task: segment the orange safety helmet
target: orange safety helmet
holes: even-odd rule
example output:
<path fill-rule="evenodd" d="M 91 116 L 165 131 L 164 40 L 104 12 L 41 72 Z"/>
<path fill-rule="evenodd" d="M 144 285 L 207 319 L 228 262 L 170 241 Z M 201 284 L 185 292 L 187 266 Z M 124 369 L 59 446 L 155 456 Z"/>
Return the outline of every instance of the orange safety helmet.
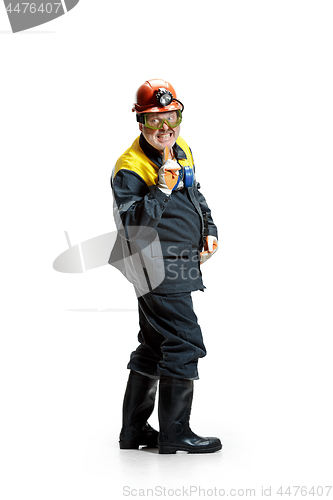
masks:
<path fill-rule="evenodd" d="M 153 80 L 148 80 L 140 86 L 136 94 L 136 102 L 131 110 L 137 112 L 138 114 L 145 113 L 152 113 L 170 111 L 179 109 L 183 112 L 184 107 L 182 103 L 177 100 L 177 96 L 174 87 L 168 82 L 158 79 L 151 79 Z"/>

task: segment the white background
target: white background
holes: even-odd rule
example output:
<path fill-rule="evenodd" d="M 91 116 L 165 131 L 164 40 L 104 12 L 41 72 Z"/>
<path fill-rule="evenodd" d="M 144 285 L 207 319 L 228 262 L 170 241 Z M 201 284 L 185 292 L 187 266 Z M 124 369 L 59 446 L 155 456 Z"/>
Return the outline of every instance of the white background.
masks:
<path fill-rule="evenodd" d="M 257 497 L 271 485 L 273 498 L 278 487 L 332 485 L 332 249 L 333 6 L 331 1 L 215 1 L 121 2 L 81 0 L 75 9 L 53 22 L 13 36 L 4 8 L 0 8 L 1 80 L 1 354 L 1 486 L 3 499 L 106 499 L 123 497 L 125 485 L 139 495 L 139 488 L 165 487 L 166 495 L 178 494 L 176 488 L 190 485 L 207 489 L 256 488 Z M 194 294 L 195 306 L 209 355 L 200 362 L 191 421 L 193 430 L 202 435 L 219 435 L 224 445 L 222 452 L 205 456 L 178 454 L 169 457 L 143 451 L 118 450 L 122 400 L 128 374 L 126 365 L 138 331 L 135 297 L 130 286 L 118 271 L 107 266 L 79 275 L 54 272 L 52 262 L 68 246 L 63 231 L 68 231 L 72 245 L 114 229 L 109 175 L 116 160 L 139 133 L 131 109 L 137 87 L 150 77 L 170 80 L 185 108 L 181 134 L 193 149 L 198 177 L 219 229 L 220 250 L 203 268 L 206 292 Z M 150 422 L 158 425 L 155 413 Z"/>

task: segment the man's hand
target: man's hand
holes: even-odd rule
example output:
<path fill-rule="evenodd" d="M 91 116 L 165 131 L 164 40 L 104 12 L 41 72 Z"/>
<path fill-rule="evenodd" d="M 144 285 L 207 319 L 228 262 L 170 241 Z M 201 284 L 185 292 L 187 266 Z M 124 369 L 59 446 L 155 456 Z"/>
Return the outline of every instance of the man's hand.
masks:
<path fill-rule="evenodd" d="M 200 262 L 201 264 L 205 262 L 217 251 L 218 247 L 218 241 L 216 237 L 211 235 L 206 236 L 206 241 L 204 247 L 203 252 L 200 253 L 201 257 Z"/>
<path fill-rule="evenodd" d="M 176 161 L 168 159 L 159 170 L 159 175 L 158 186 L 165 194 L 170 195 L 172 191 L 178 180 L 178 170 L 180 170 L 180 167 Z"/>

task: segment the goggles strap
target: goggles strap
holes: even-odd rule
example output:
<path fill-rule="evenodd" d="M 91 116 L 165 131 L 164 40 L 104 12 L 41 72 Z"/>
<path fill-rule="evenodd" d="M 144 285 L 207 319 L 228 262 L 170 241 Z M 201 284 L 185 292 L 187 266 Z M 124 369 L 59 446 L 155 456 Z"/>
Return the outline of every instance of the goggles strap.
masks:
<path fill-rule="evenodd" d="M 140 123 L 145 124 L 145 120 L 144 115 L 146 113 L 141 113 L 143 114 L 137 114 L 136 117 L 136 121 Z"/>

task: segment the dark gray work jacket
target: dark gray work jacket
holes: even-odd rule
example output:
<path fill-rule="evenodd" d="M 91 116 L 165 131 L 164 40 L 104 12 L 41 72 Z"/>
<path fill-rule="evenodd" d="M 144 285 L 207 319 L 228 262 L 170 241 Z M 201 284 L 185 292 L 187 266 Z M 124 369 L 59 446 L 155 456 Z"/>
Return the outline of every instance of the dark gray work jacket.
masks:
<path fill-rule="evenodd" d="M 194 180 L 193 186 L 172 192 L 170 196 L 164 194 L 157 186 L 158 170 L 162 165 L 162 156 L 141 135 L 125 153 L 127 162 L 120 157 L 116 174 L 112 176 L 111 182 L 114 198 L 114 215 L 118 232 L 117 239 L 110 255 L 109 263 L 120 270 L 142 295 L 149 292 L 164 294 L 187 292 L 204 289 L 200 267 L 200 255 L 207 235 L 218 236 L 216 227 L 211 216 L 211 212 L 203 195 L 199 190 L 199 184 Z M 145 177 L 145 160 L 149 169 L 153 164 L 156 171 L 156 184 L 149 183 Z M 178 162 L 187 159 L 185 151 L 176 143 L 173 149 Z M 135 162 L 136 154 L 141 167 L 132 169 L 128 162 L 128 158 Z"/>

